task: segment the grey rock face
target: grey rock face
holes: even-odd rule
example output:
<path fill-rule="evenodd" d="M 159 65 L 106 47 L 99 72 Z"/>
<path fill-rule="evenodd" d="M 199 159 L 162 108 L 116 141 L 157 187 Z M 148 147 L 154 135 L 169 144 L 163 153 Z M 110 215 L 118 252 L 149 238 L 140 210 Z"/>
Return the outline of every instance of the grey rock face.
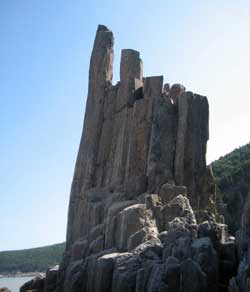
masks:
<path fill-rule="evenodd" d="M 143 78 L 142 65 L 139 52 L 128 49 L 122 51 L 120 67 L 120 82 L 115 86 L 111 85 L 112 77 L 113 51 L 113 33 L 104 26 L 99 26 L 97 32 L 90 63 L 89 76 L 89 87 L 83 131 L 72 184 L 68 219 L 67 248 L 79 239 L 85 239 L 90 229 L 89 225 L 94 226 L 103 222 L 102 217 L 88 218 L 88 214 L 97 214 L 101 215 L 103 206 L 101 201 L 97 204 L 87 203 L 87 192 L 92 188 L 105 188 L 107 193 L 118 191 L 126 193 L 128 197 L 132 198 L 146 192 L 159 192 L 163 185 L 169 183 L 178 186 L 187 186 L 187 195 L 195 206 L 200 199 L 199 194 L 199 184 L 206 172 L 205 154 L 208 135 L 208 104 L 206 98 L 191 93 L 187 93 L 182 85 L 176 84 L 171 87 L 168 96 L 162 96 L 163 77 L 159 76 Z M 170 99 L 176 99 L 175 103 Z"/>
<path fill-rule="evenodd" d="M 194 292 L 204 292 L 208 291 L 207 288 L 207 281 L 205 273 L 203 273 L 199 265 L 195 262 L 190 259 L 186 259 L 181 265 L 181 274 L 182 272 L 181 283 L 182 291 L 185 292 L 193 291 Z"/>
<path fill-rule="evenodd" d="M 181 195 L 178 195 L 162 208 L 161 212 L 162 214 L 162 222 L 164 225 L 163 229 L 165 230 L 168 229 L 169 223 L 171 223 L 175 218 L 179 218 L 180 220 L 179 221 L 183 223 L 184 227 L 186 224 L 193 225 L 191 224 L 196 224 L 196 220 L 192 209 L 187 198 Z"/>
<path fill-rule="evenodd" d="M 55 266 L 55 267 L 50 268 L 47 270 L 45 279 L 44 284 L 44 288 L 43 292 L 51 292 L 55 291 L 56 287 L 58 274 L 59 266 Z"/>
<path fill-rule="evenodd" d="M 159 192 L 160 187 L 165 183 L 174 179 L 174 161 L 176 145 L 177 116 L 177 107 L 171 103 L 170 99 L 162 97 L 159 97 L 156 101 L 154 107 L 154 111 L 150 144 L 148 163 L 148 172 L 147 172 L 149 179 L 149 192 Z"/>
<path fill-rule="evenodd" d="M 70 197 L 70 203 L 68 217 L 67 239 L 66 241 L 67 247 L 80 237 L 82 234 L 81 223 L 84 217 L 84 207 L 82 199 L 82 195 L 85 190 L 92 187 L 96 161 L 99 141 L 103 120 L 103 114 L 104 102 L 108 85 L 112 81 L 113 51 L 113 41 L 114 43 L 113 33 L 104 26 L 99 26 L 97 31 L 91 58 L 89 72 L 89 89 L 86 107 L 86 114 L 84 120 L 83 134 L 81 140 L 75 167 L 75 168 Z"/>
<path fill-rule="evenodd" d="M 69 206 L 66 251 L 58 272 L 48 270 L 45 282 L 46 292 L 52 292 L 57 281 L 55 292 L 192 292 L 204 292 L 217 291 L 220 284 L 219 270 L 220 258 L 224 261 L 233 261 L 227 254 L 230 247 L 225 247 L 226 237 L 226 227 L 222 224 L 216 223 L 213 213 L 214 196 L 212 177 L 206 167 L 206 145 L 208 138 L 208 102 L 206 97 L 186 91 L 184 86 L 175 83 L 172 87 L 163 84 L 163 76 L 143 77 L 143 70 L 139 52 L 130 49 L 122 50 L 120 69 L 120 82 L 116 85 L 112 85 L 113 44 L 113 33 L 104 26 L 99 26 L 97 32 L 91 58 L 89 74 L 89 88 L 82 136 L 79 148 L 72 185 Z M 195 214 L 199 214 L 198 226 Z"/>
<path fill-rule="evenodd" d="M 208 291 L 214 291 L 214 292 L 218 291 L 219 269 L 219 262 L 217 253 L 214 248 L 210 238 L 203 237 L 198 239 L 194 241 L 191 247 L 192 249 L 193 256 L 193 260 L 199 264 L 203 272 L 205 272 L 207 277 L 207 287 Z"/>
<path fill-rule="evenodd" d="M 187 196 L 187 188 L 184 186 L 176 186 L 172 184 L 169 183 L 165 183 L 167 184 L 162 185 L 161 190 L 160 188 L 159 194 L 161 198 L 163 203 L 168 203 L 177 196 L 180 195 L 181 195 Z"/>
<path fill-rule="evenodd" d="M 173 84 L 170 89 L 168 95 L 173 102 L 176 103 L 178 98 L 179 97 L 184 93 L 186 89 L 185 88 L 183 85 L 179 84 Z"/>
<path fill-rule="evenodd" d="M 208 100 L 204 97 L 190 92 L 186 92 L 178 97 L 178 122 L 175 157 L 175 179 L 177 185 L 183 185 L 187 186 L 192 206 L 197 208 L 206 209 L 208 197 L 200 198 L 200 182 L 206 174 L 206 144 L 209 136 L 208 129 Z"/>

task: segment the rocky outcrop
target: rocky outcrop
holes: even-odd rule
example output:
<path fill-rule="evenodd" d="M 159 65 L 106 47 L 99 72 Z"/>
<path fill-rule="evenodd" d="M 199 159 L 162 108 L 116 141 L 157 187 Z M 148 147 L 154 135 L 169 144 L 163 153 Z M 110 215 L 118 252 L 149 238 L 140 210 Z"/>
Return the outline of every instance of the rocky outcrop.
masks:
<path fill-rule="evenodd" d="M 181 84 L 163 85 L 163 76 L 143 77 L 142 64 L 139 52 L 127 49 L 122 51 L 120 67 L 120 82 L 112 86 L 113 34 L 106 26 L 98 26 L 90 64 L 89 87 L 84 125 L 72 184 L 69 207 L 66 248 L 64 258 L 58 271 L 48 270 L 44 284 L 44 292 L 157 292 L 161 291 L 182 292 L 199 292 L 222 291 L 229 280 L 224 274 L 230 265 L 234 268 L 236 263 L 230 252 L 235 247 L 233 242 L 229 245 L 226 225 L 216 222 L 214 202 L 215 198 L 213 178 L 210 171 L 206 166 L 206 145 L 208 138 L 208 119 L 209 111 L 207 98 L 188 91 Z"/>
<path fill-rule="evenodd" d="M 193 206 L 199 208 L 206 208 L 206 194 L 201 193 L 200 183 L 206 174 L 206 167 L 205 156 L 208 137 L 208 103 L 205 97 L 186 91 L 182 85 L 176 84 L 171 87 L 168 96 L 163 95 L 163 77 L 159 76 L 143 78 L 142 65 L 139 52 L 127 49 L 122 51 L 120 70 L 120 82 L 115 86 L 111 84 L 112 78 L 113 52 L 113 33 L 104 26 L 99 26 L 97 32 L 90 63 L 89 78 L 89 88 L 83 132 L 79 149 L 72 185 L 68 219 L 67 242 L 67 249 L 75 242 L 89 233 L 89 224 L 85 224 L 88 220 L 88 203 L 86 199 L 89 189 L 98 188 L 110 198 L 110 193 L 117 192 L 127 193 L 128 197 L 132 198 L 146 192 L 158 192 L 163 184 L 167 183 L 180 186 L 185 185 L 188 190 L 188 196 Z M 101 207 L 101 201 L 98 206 Z"/>
<path fill-rule="evenodd" d="M 237 232 L 236 236 L 237 248 L 238 258 L 240 262 L 238 267 L 237 276 L 231 279 L 229 288 L 229 292 L 246 292 L 250 291 L 250 193 L 249 193 L 244 207 L 241 219 L 241 229 Z"/>
<path fill-rule="evenodd" d="M 39 292 L 43 292 L 44 290 L 44 286 L 45 278 L 42 274 L 41 276 L 38 276 L 25 283 L 20 289 L 20 292 L 26 292 L 30 291 Z"/>

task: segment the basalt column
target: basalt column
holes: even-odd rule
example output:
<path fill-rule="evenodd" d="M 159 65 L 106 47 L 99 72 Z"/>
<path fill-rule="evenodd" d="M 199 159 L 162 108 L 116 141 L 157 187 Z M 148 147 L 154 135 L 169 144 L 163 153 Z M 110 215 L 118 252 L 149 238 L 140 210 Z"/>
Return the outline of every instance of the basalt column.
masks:
<path fill-rule="evenodd" d="M 162 93 L 163 76 L 155 76 L 153 77 L 146 77 L 143 84 L 142 93 L 142 98 L 135 100 L 133 112 L 133 122 L 131 127 L 129 149 L 127 164 L 126 175 L 127 179 L 129 179 L 141 176 L 146 176 L 147 172 L 147 164 L 150 141 L 151 130 L 152 126 L 153 114 L 153 107 L 156 99 L 160 97 Z"/>
<path fill-rule="evenodd" d="M 109 86 L 112 79 L 113 53 L 113 33 L 101 24 L 98 28 L 91 57 L 89 72 L 89 80 L 88 93 L 83 131 L 76 163 L 71 190 L 68 218 L 67 235 L 67 247 L 81 236 L 81 230 L 84 205 L 82 196 L 84 195 L 84 190 L 89 189 L 93 184 L 93 177 L 95 169 L 98 147 L 101 133 L 104 111 L 104 103 L 107 87 Z"/>
<path fill-rule="evenodd" d="M 120 69 L 120 83 L 117 95 L 115 118 L 114 123 L 114 135 L 112 143 L 113 151 L 114 151 L 112 160 L 113 162 L 110 181 L 111 185 L 118 185 L 124 183 L 125 176 L 126 170 L 126 164 L 128 155 L 130 132 L 132 126 L 133 120 L 133 115 L 134 93 L 138 86 L 142 86 L 142 63 L 139 52 L 130 49 L 122 50 Z"/>
<path fill-rule="evenodd" d="M 209 114 L 207 98 L 191 92 L 186 92 L 178 97 L 178 123 L 175 156 L 175 180 L 177 185 L 184 185 L 188 187 L 189 198 L 193 207 L 202 209 L 207 207 L 208 194 L 204 194 L 203 199 L 200 194 L 204 192 L 201 189 L 207 175 L 206 162 L 206 147 L 209 134 L 208 131 L 208 122 Z"/>
<path fill-rule="evenodd" d="M 152 130 L 151 135 L 147 174 L 148 174 L 148 190 L 151 192 L 159 192 L 161 186 L 165 183 L 174 183 L 174 163 L 176 147 L 176 138 L 178 113 L 177 109 L 177 105 L 167 96 L 162 96 L 157 98 L 154 105 Z"/>

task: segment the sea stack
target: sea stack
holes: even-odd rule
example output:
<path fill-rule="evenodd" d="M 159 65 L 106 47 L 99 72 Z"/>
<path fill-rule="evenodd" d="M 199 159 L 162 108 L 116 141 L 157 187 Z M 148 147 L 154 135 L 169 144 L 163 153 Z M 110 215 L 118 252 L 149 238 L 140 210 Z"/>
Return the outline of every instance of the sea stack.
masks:
<path fill-rule="evenodd" d="M 48 289 L 42 292 L 155 292 L 159 291 L 184 292 L 208 292 L 225 291 L 236 264 L 235 259 L 226 252 L 228 246 L 228 238 L 225 225 L 216 221 L 217 213 L 215 206 L 215 186 L 211 170 L 206 165 L 206 148 L 209 135 L 209 105 L 206 97 L 189 91 L 181 84 L 164 84 L 163 76 L 144 76 L 140 53 L 131 49 L 121 50 L 120 80 L 116 85 L 112 84 L 114 54 L 113 50 L 114 40 L 113 34 L 106 26 L 100 25 L 97 30 L 90 62 L 88 94 L 83 129 L 71 189 L 68 216 L 67 236 L 65 254 L 59 269 L 53 277 L 52 290 Z M 234 248 L 234 241 L 229 247 Z"/>

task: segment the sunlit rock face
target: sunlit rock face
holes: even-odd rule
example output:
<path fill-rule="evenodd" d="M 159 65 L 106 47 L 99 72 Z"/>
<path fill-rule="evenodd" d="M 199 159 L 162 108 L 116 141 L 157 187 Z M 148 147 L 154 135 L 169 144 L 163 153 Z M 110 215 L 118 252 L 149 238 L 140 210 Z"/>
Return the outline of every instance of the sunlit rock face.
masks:
<path fill-rule="evenodd" d="M 104 200 L 109 200 L 118 193 L 131 199 L 137 199 L 142 193 L 158 193 L 161 187 L 166 183 L 178 186 L 187 186 L 189 198 L 193 207 L 198 208 L 205 208 L 211 195 L 203 192 L 201 183 L 206 173 L 206 145 L 208 138 L 208 103 L 206 97 L 184 91 L 185 87 L 179 84 L 175 84 L 170 88 L 168 96 L 163 91 L 163 76 L 143 77 L 143 67 L 139 52 L 129 49 L 122 50 L 120 66 L 120 82 L 112 86 L 113 50 L 114 38 L 112 32 L 104 26 L 99 26 L 97 31 L 91 58 L 89 73 L 89 87 L 84 124 L 72 185 L 69 210 L 67 238 L 67 248 L 78 239 L 88 237 L 90 229 L 97 224 L 102 224 L 105 218 L 100 218 L 92 223 L 88 210 L 93 207 L 88 205 L 92 199 L 89 190 L 92 189 L 93 197 L 97 191 L 100 195 L 95 200 L 95 208 L 99 208 L 97 213 L 101 216 Z"/>
<path fill-rule="evenodd" d="M 234 250 L 234 242 L 228 243 L 225 224 L 216 223 L 215 196 L 213 177 L 206 165 L 206 147 L 208 139 L 209 105 L 206 97 L 187 91 L 182 84 L 164 85 L 162 76 L 144 77 L 142 60 L 139 52 L 130 49 L 122 50 L 120 66 L 120 80 L 116 85 L 112 85 L 113 51 L 114 39 L 113 34 L 107 27 L 100 25 L 97 31 L 90 62 L 89 77 L 89 86 L 83 130 L 74 172 L 69 205 L 66 250 L 59 271 L 49 278 L 55 278 L 57 292 L 154 292 L 161 291 L 182 292 L 225 291 L 229 278 L 219 276 L 224 271 L 220 264 L 224 261 L 235 267 L 235 259 L 228 250 Z"/>

